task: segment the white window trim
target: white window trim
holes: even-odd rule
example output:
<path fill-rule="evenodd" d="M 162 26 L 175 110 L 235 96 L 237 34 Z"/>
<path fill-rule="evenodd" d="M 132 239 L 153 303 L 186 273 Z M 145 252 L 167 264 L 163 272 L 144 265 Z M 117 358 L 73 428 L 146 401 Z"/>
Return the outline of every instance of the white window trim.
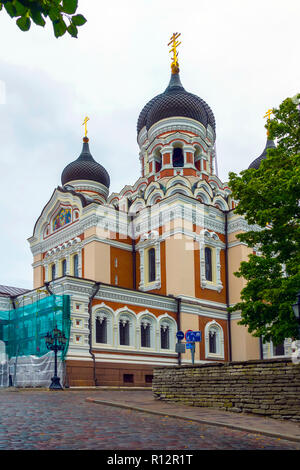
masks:
<path fill-rule="evenodd" d="M 217 359 L 224 359 L 224 334 L 223 329 L 220 324 L 214 320 L 212 321 L 207 323 L 205 326 L 204 334 L 205 338 L 205 356 L 206 358 Z M 209 335 L 210 329 L 217 329 L 219 334 L 218 335 L 217 340 L 219 340 L 219 342 L 217 346 L 217 348 L 219 352 L 217 353 L 213 353 L 209 352 Z"/>
<path fill-rule="evenodd" d="M 146 312 L 146 313 L 141 313 L 138 322 L 138 327 L 137 329 L 139 341 L 139 349 L 142 351 L 148 352 L 153 351 L 153 353 L 156 349 L 156 339 L 157 323 L 157 319 L 151 314 Z M 148 322 L 150 325 L 150 347 L 148 347 L 142 346 L 141 341 L 141 332 L 143 327 L 143 323 L 144 321 Z"/>
<path fill-rule="evenodd" d="M 116 342 L 115 342 L 117 349 L 122 350 L 136 350 L 137 341 L 136 334 L 137 334 L 136 329 L 136 317 L 135 313 L 125 309 L 122 309 L 120 313 L 117 315 L 116 319 L 115 330 Z M 122 319 L 129 321 L 129 345 L 121 345 L 120 342 L 119 324 Z"/>
<path fill-rule="evenodd" d="M 138 249 L 140 256 L 140 280 L 139 289 L 143 291 L 148 291 L 161 288 L 161 259 L 160 240 L 155 240 L 156 236 L 156 233 L 151 236 L 151 233 L 149 238 L 141 243 Z M 145 253 L 151 248 L 155 248 L 155 277 L 156 275 L 155 281 L 150 282 L 146 282 L 145 263 Z"/>
<path fill-rule="evenodd" d="M 210 232 L 207 230 L 202 230 L 200 234 L 200 242 L 199 240 L 200 248 L 200 281 L 202 289 L 209 289 L 218 291 L 219 294 L 223 288 L 223 285 L 221 279 L 221 265 L 220 256 L 221 250 L 224 245 L 221 241 L 218 236 L 215 232 Z M 211 248 L 212 252 L 212 269 L 214 270 L 213 275 L 213 281 L 207 281 L 205 274 L 205 248 Z"/>
<path fill-rule="evenodd" d="M 263 359 L 282 358 L 287 357 L 291 357 L 292 353 L 292 339 L 287 337 L 284 341 L 284 346 L 285 354 L 283 355 L 274 355 L 273 352 L 273 348 L 274 346 L 272 341 L 265 343 L 264 342 L 262 346 L 263 348 Z"/>
<path fill-rule="evenodd" d="M 158 318 L 158 327 L 157 331 L 158 341 L 157 343 L 159 347 L 159 352 L 174 352 L 175 350 L 176 336 L 177 328 L 177 324 L 174 319 L 167 314 L 164 314 Z M 168 349 L 164 348 L 161 347 L 161 326 L 166 323 L 169 327 L 169 347 Z"/>
<path fill-rule="evenodd" d="M 114 346 L 114 337 L 113 333 L 114 317 L 113 312 L 112 312 L 107 308 L 100 307 L 100 309 L 97 305 L 96 308 L 93 313 L 93 345 L 96 349 L 98 347 L 105 348 L 110 348 Z M 102 343 L 96 342 L 96 321 L 98 317 L 102 318 L 106 318 L 107 322 L 107 341 L 106 343 Z"/>

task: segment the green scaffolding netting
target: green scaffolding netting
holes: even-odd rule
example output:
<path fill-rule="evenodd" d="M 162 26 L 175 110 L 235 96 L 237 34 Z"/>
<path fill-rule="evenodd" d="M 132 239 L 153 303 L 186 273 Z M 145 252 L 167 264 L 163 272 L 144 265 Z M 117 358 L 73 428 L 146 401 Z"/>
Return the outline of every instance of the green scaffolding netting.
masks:
<path fill-rule="evenodd" d="M 70 333 L 70 297 L 67 295 L 51 295 L 30 304 L 22 305 L 22 299 L 18 308 L 12 308 L 7 311 L 0 311 L 0 340 L 4 341 L 6 345 L 6 352 L 9 358 L 16 356 L 21 356 L 34 355 L 39 357 L 49 352 L 46 346 L 45 337 L 47 333 L 52 331 L 55 326 L 62 331 L 67 339 L 67 343 L 65 348 L 61 353 L 61 358 L 63 361 L 68 349 Z"/>

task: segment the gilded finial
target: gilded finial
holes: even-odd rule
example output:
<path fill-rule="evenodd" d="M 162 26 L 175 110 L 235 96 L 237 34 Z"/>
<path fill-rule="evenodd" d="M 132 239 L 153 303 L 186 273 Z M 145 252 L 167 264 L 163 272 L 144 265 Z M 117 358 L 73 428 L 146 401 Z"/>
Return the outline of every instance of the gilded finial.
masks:
<path fill-rule="evenodd" d="M 179 73 L 179 69 L 178 56 L 177 47 L 182 43 L 177 41 L 177 40 L 181 34 L 182 33 L 173 33 L 173 34 L 170 39 L 171 39 L 168 45 L 169 47 L 172 43 L 172 46 L 169 52 L 171 52 L 173 53 L 171 66 L 172 74 L 177 74 Z"/>
<path fill-rule="evenodd" d="M 85 137 L 87 137 L 87 122 L 89 119 L 90 118 L 86 116 L 82 124 L 83 125 L 85 125 Z"/>
<path fill-rule="evenodd" d="M 269 109 L 263 117 L 266 118 L 267 118 L 268 122 L 267 136 L 269 137 L 269 126 L 271 113 L 272 115 L 273 113 L 272 109 Z"/>

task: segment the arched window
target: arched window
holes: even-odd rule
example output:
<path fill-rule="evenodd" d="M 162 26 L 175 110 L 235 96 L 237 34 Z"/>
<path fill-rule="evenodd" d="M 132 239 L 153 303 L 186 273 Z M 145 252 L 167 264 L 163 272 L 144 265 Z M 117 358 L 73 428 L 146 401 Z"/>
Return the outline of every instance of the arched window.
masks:
<path fill-rule="evenodd" d="M 156 150 L 154 157 L 154 163 L 153 161 L 154 169 L 155 173 L 159 172 L 161 170 L 162 164 L 162 155 L 160 151 L 161 150 Z"/>
<path fill-rule="evenodd" d="M 206 324 L 205 329 L 205 351 L 206 357 L 217 358 L 224 358 L 224 339 L 223 330 L 221 326 L 214 320 Z"/>
<path fill-rule="evenodd" d="M 129 320 L 124 319 L 120 319 L 119 324 L 119 339 L 120 345 L 130 345 L 130 331 Z"/>
<path fill-rule="evenodd" d="M 216 333 L 215 329 L 210 329 L 209 334 L 209 353 L 216 353 L 217 351 L 217 331 Z"/>
<path fill-rule="evenodd" d="M 282 344 L 274 345 L 273 343 L 273 356 L 284 356 L 285 354 L 285 352 L 284 343 L 280 343 Z"/>
<path fill-rule="evenodd" d="M 183 152 L 181 147 L 176 147 L 178 148 L 174 148 L 173 153 L 173 167 L 183 167 L 184 165 L 184 157 Z"/>
<path fill-rule="evenodd" d="M 155 260 L 155 250 L 156 249 L 152 248 L 148 250 L 148 282 L 152 282 L 155 281 L 156 277 Z"/>
<path fill-rule="evenodd" d="M 51 280 L 54 280 L 56 276 L 56 267 L 54 263 L 51 265 Z"/>
<path fill-rule="evenodd" d="M 66 271 L 67 265 L 66 259 L 63 259 L 62 262 L 62 276 L 65 276 L 66 275 Z"/>
<path fill-rule="evenodd" d="M 170 332 L 169 325 L 165 324 L 162 324 L 161 327 L 160 331 L 161 337 L 161 349 L 169 349 L 170 347 Z"/>
<path fill-rule="evenodd" d="M 205 277 L 207 281 L 212 281 L 212 252 L 211 248 L 207 247 L 205 247 Z"/>
<path fill-rule="evenodd" d="M 149 321 L 145 320 L 141 322 L 141 347 L 151 347 L 151 324 Z"/>
<path fill-rule="evenodd" d="M 76 278 L 77 277 L 79 276 L 78 265 L 78 254 L 75 254 L 73 258 L 73 274 Z"/>
<path fill-rule="evenodd" d="M 106 344 L 107 342 L 107 318 L 105 317 L 97 317 L 96 320 L 96 343 L 102 343 Z"/>

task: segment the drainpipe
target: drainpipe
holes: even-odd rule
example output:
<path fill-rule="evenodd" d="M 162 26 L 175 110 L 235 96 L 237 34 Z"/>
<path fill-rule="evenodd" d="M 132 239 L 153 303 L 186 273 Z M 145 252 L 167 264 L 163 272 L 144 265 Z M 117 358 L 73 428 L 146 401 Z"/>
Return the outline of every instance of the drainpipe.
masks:
<path fill-rule="evenodd" d="M 131 215 L 132 234 L 132 262 L 133 280 L 133 289 L 136 290 L 136 250 L 134 226 L 133 220 L 134 222 L 134 217 L 135 216 Z"/>
<path fill-rule="evenodd" d="M 97 294 L 100 288 L 101 284 L 100 282 L 95 282 L 93 291 L 91 296 L 89 299 L 88 307 L 89 319 L 89 353 L 91 354 L 93 361 L 93 377 L 95 385 L 95 386 L 99 386 L 96 375 L 96 367 L 95 356 L 93 352 L 92 351 L 92 302 L 94 298 Z"/>
<path fill-rule="evenodd" d="M 182 330 L 181 329 L 181 298 L 176 297 L 177 303 L 177 319 L 178 331 Z M 178 366 L 181 366 L 181 354 L 179 351 L 178 356 Z"/>
<path fill-rule="evenodd" d="M 226 303 L 227 309 L 229 306 L 229 285 L 228 280 L 229 282 L 228 267 L 228 211 L 226 211 L 225 214 L 225 272 L 226 294 Z M 229 360 L 231 363 L 232 359 L 232 350 L 231 329 L 231 313 L 228 312 L 228 319 L 227 323 L 228 329 L 228 346 Z"/>

